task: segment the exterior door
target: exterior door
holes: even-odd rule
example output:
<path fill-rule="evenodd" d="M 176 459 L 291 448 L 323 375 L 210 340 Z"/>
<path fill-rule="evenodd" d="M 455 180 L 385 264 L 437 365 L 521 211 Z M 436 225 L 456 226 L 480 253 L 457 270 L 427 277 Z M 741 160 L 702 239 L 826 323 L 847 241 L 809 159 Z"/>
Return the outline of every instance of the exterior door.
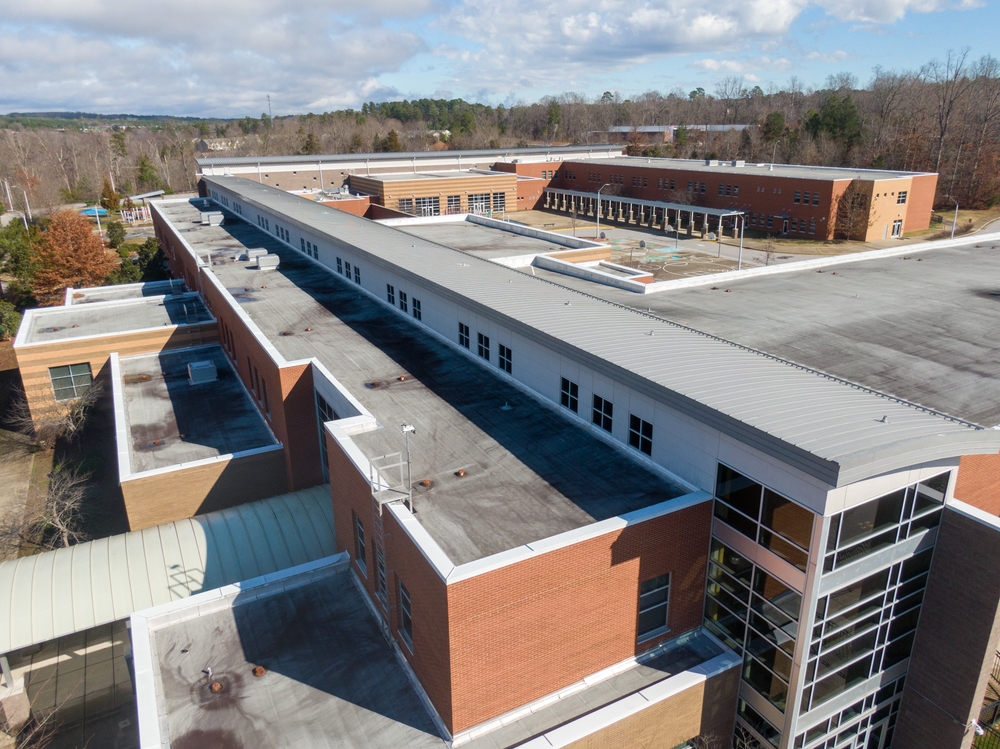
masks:
<path fill-rule="evenodd" d="M 895 238 L 901 237 L 902 231 L 902 220 L 897 219 L 893 222 L 892 235 Z"/>

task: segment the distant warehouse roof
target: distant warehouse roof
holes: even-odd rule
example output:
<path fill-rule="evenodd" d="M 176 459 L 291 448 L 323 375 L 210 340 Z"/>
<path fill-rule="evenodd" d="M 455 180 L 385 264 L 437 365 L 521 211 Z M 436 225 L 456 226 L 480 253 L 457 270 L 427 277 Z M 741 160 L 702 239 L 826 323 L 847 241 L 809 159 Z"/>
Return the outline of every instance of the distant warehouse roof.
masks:
<path fill-rule="evenodd" d="M 321 486 L 187 519 L 11 561 L 0 563 L 0 654 L 126 618 L 136 611 L 336 554 L 331 500 L 327 486 Z"/>

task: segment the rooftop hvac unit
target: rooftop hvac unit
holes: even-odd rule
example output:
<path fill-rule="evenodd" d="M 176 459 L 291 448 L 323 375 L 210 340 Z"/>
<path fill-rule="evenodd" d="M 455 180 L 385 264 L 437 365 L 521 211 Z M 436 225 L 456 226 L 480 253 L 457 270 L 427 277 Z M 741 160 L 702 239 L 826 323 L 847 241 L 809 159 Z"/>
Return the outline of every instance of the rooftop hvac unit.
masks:
<path fill-rule="evenodd" d="M 261 255 L 256 258 L 256 266 L 258 270 L 273 269 L 277 268 L 280 262 L 280 256 L 273 254 L 264 254 L 266 255 Z"/>
<path fill-rule="evenodd" d="M 735 167 L 739 168 L 741 167 L 745 167 L 746 162 L 743 160 L 733 160 L 732 162 L 732 166 Z"/>
<path fill-rule="evenodd" d="M 188 371 L 189 385 L 195 385 L 217 381 L 217 371 L 215 363 L 209 360 L 205 361 L 190 362 L 187 367 Z"/>
<path fill-rule="evenodd" d="M 705 161 L 705 165 L 708 166 L 719 166 L 719 161 L 715 159 L 706 159 Z"/>
<path fill-rule="evenodd" d="M 247 251 L 246 255 L 248 260 L 253 260 L 258 257 L 263 256 L 268 254 L 268 251 L 265 249 L 252 249 Z"/>
<path fill-rule="evenodd" d="M 201 211 L 201 225 L 211 225 L 216 226 L 221 225 L 223 216 L 222 211 Z"/>

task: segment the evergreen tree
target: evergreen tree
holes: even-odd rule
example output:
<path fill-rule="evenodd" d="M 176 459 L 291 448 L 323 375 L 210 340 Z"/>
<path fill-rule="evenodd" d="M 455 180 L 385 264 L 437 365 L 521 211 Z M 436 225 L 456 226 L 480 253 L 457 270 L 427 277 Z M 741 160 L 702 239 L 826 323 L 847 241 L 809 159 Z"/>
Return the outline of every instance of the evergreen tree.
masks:
<path fill-rule="evenodd" d="M 321 148 L 320 141 L 313 132 L 309 132 L 306 136 L 305 140 L 300 152 L 303 154 L 321 154 Z"/>
<path fill-rule="evenodd" d="M 119 209 L 120 203 L 119 195 L 115 192 L 111 185 L 110 179 L 106 176 L 104 180 L 100 203 L 103 207 L 109 211 L 114 211 Z"/>
<path fill-rule="evenodd" d="M 111 220 L 107 226 L 105 234 L 106 240 L 109 247 L 117 250 L 124 243 L 126 236 L 126 229 L 122 222 L 117 220 Z"/>
<path fill-rule="evenodd" d="M 384 141 L 382 143 L 382 150 L 386 152 L 401 152 L 405 150 L 399 139 L 398 133 L 394 130 L 390 130 Z"/>

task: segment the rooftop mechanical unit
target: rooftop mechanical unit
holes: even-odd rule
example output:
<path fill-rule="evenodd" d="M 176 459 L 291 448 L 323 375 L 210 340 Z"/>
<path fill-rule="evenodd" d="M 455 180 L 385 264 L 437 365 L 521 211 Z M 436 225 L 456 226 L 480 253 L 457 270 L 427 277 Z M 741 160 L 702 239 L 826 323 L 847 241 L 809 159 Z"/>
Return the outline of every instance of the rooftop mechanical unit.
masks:
<path fill-rule="evenodd" d="M 272 269 L 276 269 L 280 262 L 280 256 L 273 254 L 264 254 L 256 257 L 256 266 L 258 270 Z"/>
<path fill-rule="evenodd" d="M 207 361 L 201 361 L 191 362 L 187 365 L 189 384 L 196 385 L 217 381 L 217 371 L 215 363 L 209 360 Z"/>
<path fill-rule="evenodd" d="M 223 222 L 223 213 L 220 211 L 201 211 L 201 225 L 212 226 L 220 226 Z"/>

